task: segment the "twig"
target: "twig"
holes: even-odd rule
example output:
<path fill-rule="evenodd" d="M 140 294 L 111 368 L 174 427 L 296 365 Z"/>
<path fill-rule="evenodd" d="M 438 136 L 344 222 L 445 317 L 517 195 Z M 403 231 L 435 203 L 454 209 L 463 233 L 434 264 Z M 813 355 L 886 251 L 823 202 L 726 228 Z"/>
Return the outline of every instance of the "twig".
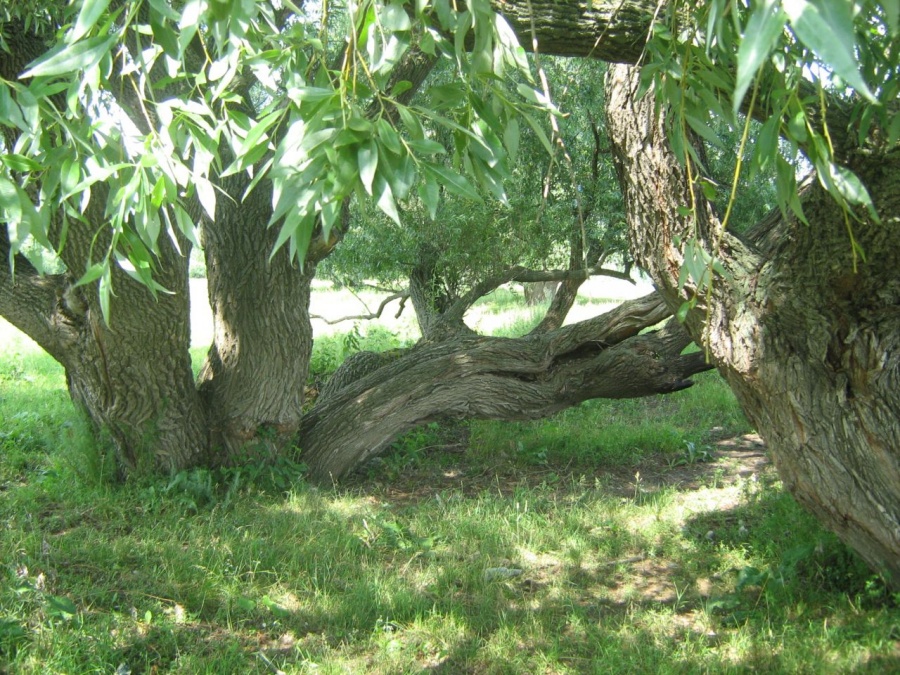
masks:
<path fill-rule="evenodd" d="M 405 303 L 409 296 L 409 292 L 399 292 L 391 295 L 383 300 L 380 304 L 376 312 L 371 312 L 367 314 L 348 316 L 332 320 L 316 314 L 309 314 L 310 318 L 321 320 L 327 324 L 332 325 L 346 321 L 353 320 L 371 320 L 380 318 L 386 306 L 394 300 L 400 299 L 400 307 L 394 318 L 399 318 L 405 306 Z M 360 299 L 364 306 L 366 304 Z"/>
<path fill-rule="evenodd" d="M 629 557 L 606 562 L 600 565 L 602 567 L 612 567 L 620 565 L 631 564 L 635 563 L 640 562 L 646 559 L 646 555 L 643 554 Z"/>

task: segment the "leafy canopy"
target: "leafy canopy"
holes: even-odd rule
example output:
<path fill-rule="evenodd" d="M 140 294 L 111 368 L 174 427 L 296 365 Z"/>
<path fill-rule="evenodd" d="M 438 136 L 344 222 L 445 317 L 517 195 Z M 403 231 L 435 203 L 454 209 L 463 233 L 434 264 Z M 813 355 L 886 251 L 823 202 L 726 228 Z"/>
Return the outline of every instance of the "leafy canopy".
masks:
<path fill-rule="evenodd" d="M 44 40 L 42 51 L 16 78 L 0 79 L 0 125 L 5 143 L 0 161 L 0 204 L 15 256 L 29 240 L 60 249 L 71 226 L 109 231 L 97 239 L 80 283 L 98 280 L 107 313 L 113 263 L 150 286 L 159 237 L 180 234 L 194 240 L 195 223 L 205 217 L 213 222 L 226 197 L 219 182 L 231 176 L 244 180 L 244 195 L 265 181 L 272 191 L 271 226 L 279 229 L 277 244 L 302 263 L 312 234 L 328 237 L 349 195 L 369 200 L 399 226 L 399 203 L 414 195 L 434 219 L 442 186 L 451 194 L 479 201 L 485 192 L 504 202 L 511 161 L 518 150 L 520 119 L 552 150 L 540 119 L 554 108 L 530 73 L 527 59 L 508 23 L 484 0 L 472 0 L 462 8 L 449 0 L 383 1 L 199 0 L 83 1 L 70 5 L 32 0 L 4 5 L 1 49 L 14 54 L 24 35 Z M 645 52 L 644 80 L 673 111 L 667 118 L 673 147 L 699 191 L 716 192 L 688 137 L 688 130 L 715 145 L 714 118 L 741 127 L 738 110 L 764 123 L 748 159 L 752 172 L 775 166 L 780 206 L 803 218 L 792 159 L 801 151 L 817 170 L 818 179 L 845 208 L 848 222 L 875 214 L 865 185 L 845 165 L 846 148 L 836 147 L 828 128 L 836 109 L 846 116 L 862 145 L 876 139 L 893 146 L 900 137 L 898 115 L 898 0 L 709 0 L 699 3 L 676 0 L 661 7 Z M 415 66 L 431 59 L 442 62 L 455 76 L 430 88 L 426 105 L 409 103 L 405 94 L 418 86 Z M 715 260 L 685 255 L 696 262 L 690 276 L 711 278 Z M 733 204 L 745 154 L 740 152 L 728 203 Z M 90 201 L 103 198 L 102 220 L 90 216 Z M 787 139 L 788 157 L 780 151 L 779 138 Z"/>
<path fill-rule="evenodd" d="M 110 264 L 117 263 L 149 287 L 160 235 L 180 233 L 195 241 L 194 224 L 203 216 L 213 223 L 226 195 L 216 185 L 228 176 L 243 176 L 246 194 L 267 180 L 273 193 L 270 226 L 280 228 L 274 252 L 283 246 L 302 264 L 313 231 L 328 239 L 344 201 L 353 194 L 371 201 L 399 225 L 398 203 L 415 193 L 434 218 L 441 185 L 452 194 L 481 200 L 473 181 L 504 201 L 503 182 L 518 143 L 516 118 L 540 130 L 536 116 L 551 108 L 534 84 L 524 53 L 508 24 L 483 0 L 474 0 L 461 12 L 448 0 L 420 0 L 414 6 L 370 0 L 334 6 L 330 2 L 295 4 L 287 0 L 193 0 L 173 4 L 160 0 L 126 3 L 86 0 L 50 34 L 47 52 L 29 64 L 18 79 L 0 80 L 0 123 L 9 128 L 0 177 L 0 200 L 15 255 L 31 237 L 46 246 L 62 246 L 70 226 L 97 228 L 87 214 L 93 188 L 107 191 L 103 220 L 112 233 L 100 250 L 94 250 L 80 284 L 98 280 L 106 309 L 111 285 Z M 456 75 L 429 91 L 429 107 L 404 104 L 403 93 L 418 85 L 406 77 L 418 60 L 442 60 Z"/>

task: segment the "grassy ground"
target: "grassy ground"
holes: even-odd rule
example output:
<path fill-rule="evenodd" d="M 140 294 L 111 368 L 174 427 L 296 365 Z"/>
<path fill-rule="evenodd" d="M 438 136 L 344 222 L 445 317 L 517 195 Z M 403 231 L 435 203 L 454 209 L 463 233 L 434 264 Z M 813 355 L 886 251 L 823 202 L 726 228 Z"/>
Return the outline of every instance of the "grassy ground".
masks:
<path fill-rule="evenodd" d="M 167 478 L 112 482 L 108 464 L 68 404 L 62 373 L 49 358 L 9 338 L 0 357 L 0 673 L 581 673 L 900 672 L 900 601 L 786 495 L 724 384 L 713 374 L 705 374 L 695 387 L 665 398 L 585 404 L 547 421 L 521 424 L 478 423 L 423 428 L 398 441 L 390 454 L 363 467 L 340 488 L 305 485 L 294 463 L 219 472 L 194 471 Z M 313 366 L 328 371 L 352 348 L 395 346 L 391 334 L 375 330 L 319 341 Z"/>

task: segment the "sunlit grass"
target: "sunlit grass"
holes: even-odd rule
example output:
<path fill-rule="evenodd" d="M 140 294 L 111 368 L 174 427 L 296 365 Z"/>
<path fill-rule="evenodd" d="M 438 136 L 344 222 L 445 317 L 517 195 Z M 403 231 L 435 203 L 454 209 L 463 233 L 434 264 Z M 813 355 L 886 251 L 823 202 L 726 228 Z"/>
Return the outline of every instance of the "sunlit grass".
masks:
<path fill-rule="evenodd" d="M 68 401 L 63 372 L 51 359 L 26 343 L 3 342 L 0 375 L 0 671 L 20 673 L 112 673 L 123 666 L 133 673 L 417 673 L 432 670 L 455 673 L 897 672 L 900 619 L 896 603 L 859 560 L 796 505 L 771 474 L 720 485 L 711 471 L 699 487 L 645 486 L 640 477 L 643 459 L 680 456 L 687 442 L 698 444 L 750 430 L 726 386 L 711 372 L 690 389 L 665 398 L 590 402 L 545 421 L 523 424 L 474 423 L 465 428 L 472 442 L 468 457 L 456 456 L 461 478 L 450 488 L 427 482 L 444 471 L 443 457 L 422 452 L 443 432 L 430 426 L 398 445 L 404 464 L 387 457 L 371 483 L 383 482 L 413 462 L 424 483 L 420 496 L 404 502 L 359 481 L 354 489 L 308 486 L 297 478 L 288 492 L 249 479 L 235 490 L 235 473 L 196 470 L 179 476 L 114 482 L 103 464 L 104 455 Z M 625 467 L 635 477 L 626 493 L 609 491 L 602 471 Z M 322 363 L 347 350 L 344 336 L 321 341 Z M 374 330 L 360 348 L 395 348 L 400 342 Z M 490 472 L 503 463 L 522 477 L 513 484 Z M 206 354 L 193 351 L 195 365 Z"/>

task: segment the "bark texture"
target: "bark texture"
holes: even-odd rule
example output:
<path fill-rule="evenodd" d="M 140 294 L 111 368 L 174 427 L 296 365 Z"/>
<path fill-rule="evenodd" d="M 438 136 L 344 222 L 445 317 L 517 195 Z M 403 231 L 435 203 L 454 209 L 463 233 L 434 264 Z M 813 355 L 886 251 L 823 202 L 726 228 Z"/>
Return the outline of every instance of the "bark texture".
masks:
<path fill-rule="evenodd" d="M 303 270 L 291 264 L 284 249 L 269 261 L 277 230 L 266 227 L 271 215 L 271 191 L 262 185 L 242 202 L 245 185 L 244 176 L 236 176 L 219 182 L 227 195 L 218 200 L 215 222 L 203 220 L 203 242 L 207 265 L 209 301 L 213 312 L 214 332 L 213 341 L 199 377 L 199 386 L 210 421 L 211 443 L 219 461 L 236 462 L 248 455 L 269 456 L 293 439 L 302 418 L 303 397 L 312 345 L 312 331 L 309 314 L 310 286 L 316 265 L 309 261 Z"/>
<path fill-rule="evenodd" d="M 543 334 L 517 339 L 462 335 L 435 343 L 427 340 L 403 355 L 369 356 L 351 365 L 358 369 L 344 386 L 329 386 L 303 421 L 299 444 L 314 479 L 336 479 L 381 450 L 402 433 L 420 424 L 447 418 L 521 420 L 541 418 L 591 398 L 629 398 L 672 392 L 691 386 L 690 376 L 709 368 L 701 354 L 680 355 L 691 339 L 677 326 L 640 336 L 638 331 L 664 320 L 671 313 L 655 294 L 627 303 L 600 317 Z"/>
<path fill-rule="evenodd" d="M 854 231 L 868 257 L 855 268 L 844 214 L 816 181 L 807 183 L 801 196 L 810 226 L 774 213 L 742 240 L 728 233 L 718 234 L 719 223 L 709 205 L 701 205 L 698 229 L 676 209 L 690 202 L 686 175 L 669 150 L 660 115 L 654 115 L 652 94 L 636 101 L 637 69 L 622 66 L 611 69 L 607 80 L 608 126 L 627 209 L 633 252 L 640 265 L 648 271 L 672 309 L 681 304 L 694 289 L 677 290 L 682 253 L 674 240 L 698 233 L 701 241 L 723 261 L 729 275 L 718 279 L 685 322 L 689 333 L 705 348 L 738 397 L 742 407 L 767 442 L 788 490 L 896 587 L 900 587 L 900 283 L 900 153 L 895 147 L 848 154 L 846 160 L 868 186 L 883 223 L 855 222 Z M 843 144 L 849 131 L 836 126 L 831 133 Z"/>
<path fill-rule="evenodd" d="M 660 8 L 660 3 L 650 0 L 610 0 L 606 1 L 505 0 L 493 2 L 494 9 L 506 18 L 526 49 L 533 49 L 536 45 L 540 53 L 562 56 L 584 56 L 614 63 L 634 63 L 640 58 L 654 17 Z"/>

